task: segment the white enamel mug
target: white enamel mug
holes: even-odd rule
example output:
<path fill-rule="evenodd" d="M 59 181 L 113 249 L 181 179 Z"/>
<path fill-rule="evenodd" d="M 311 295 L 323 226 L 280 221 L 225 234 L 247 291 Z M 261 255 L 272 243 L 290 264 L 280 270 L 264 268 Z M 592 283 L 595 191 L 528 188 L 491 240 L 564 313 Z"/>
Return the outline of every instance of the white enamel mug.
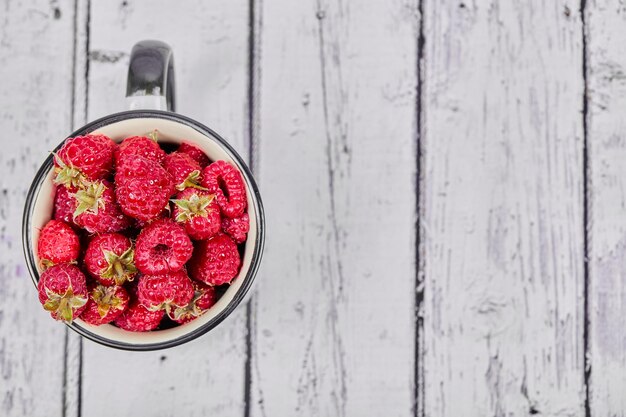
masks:
<path fill-rule="evenodd" d="M 200 317 L 183 325 L 167 329 L 141 333 L 128 332 L 112 325 L 94 326 L 78 319 L 67 325 L 73 330 L 85 337 L 107 346 L 122 349 L 139 351 L 168 348 L 184 343 L 208 332 L 229 316 L 244 299 L 251 287 L 262 257 L 265 226 L 262 202 L 255 182 L 250 171 L 243 160 L 231 146 L 214 131 L 194 120 L 175 113 L 173 56 L 170 46 L 158 41 L 141 41 L 133 47 L 129 65 L 127 92 L 128 111 L 112 114 L 92 122 L 73 132 L 69 137 L 79 136 L 91 133 L 101 133 L 118 142 L 129 136 L 145 135 L 157 129 L 160 143 L 175 145 L 185 142 L 201 148 L 211 160 L 225 160 L 237 167 L 244 178 L 247 194 L 250 228 L 243 252 L 242 266 L 239 273 L 216 304 Z M 36 288 L 41 270 L 36 248 L 39 232 L 51 218 L 53 209 L 55 190 L 53 183 L 53 160 L 51 154 L 43 163 L 36 175 L 28 192 L 23 215 L 22 240 L 27 266 Z M 63 146 L 61 141 L 56 150 Z"/>

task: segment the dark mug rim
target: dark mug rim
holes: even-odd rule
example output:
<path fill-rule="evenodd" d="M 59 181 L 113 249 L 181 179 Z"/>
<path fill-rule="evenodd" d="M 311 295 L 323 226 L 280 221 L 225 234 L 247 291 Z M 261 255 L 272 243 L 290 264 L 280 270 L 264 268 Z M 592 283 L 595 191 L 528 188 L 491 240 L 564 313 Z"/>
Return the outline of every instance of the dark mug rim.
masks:
<path fill-rule="evenodd" d="M 262 200 L 256 183 L 247 165 L 236 151 L 218 134 L 206 126 L 188 117 L 172 112 L 157 110 L 129 110 L 108 115 L 91 122 L 74 131 L 68 138 L 87 134 L 107 125 L 129 119 L 146 118 L 156 118 L 168 120 L 180 123 L 192 128 L 202 134 L 215 139 L 230 155 L 243 173 L 254 195 L 252 199 L 257 217 L 257 235 L 250 265 L 243 282 L 240 288 L 224 309 L 208 322 L 191 332 L 182 335 L 174 339 L 162 342 L 136 345 L 106 338 L 87 330 L 75 322 L 66 325 L 81 335 L 99 344 L 118 349 L 133 351 L 149 351 L 170 348 L 193 340 L 213 329 L 234 311 L 245 298 L 252 285 L 260 263 L 264 247 L 265 235 L 265 220 Z M 36 267 L 30 231 L 30 224 L 34 207 L 34 202 L 40 188 L 53 165 L 52 153 L 43 163 L 37 172 L 32 182 L 26 197 L 22 221 L 22 243 L 27 269 L 36 288 L 40 277 Z M 65 140 L 56 147 L 54 151 L 58 151 Z"/>

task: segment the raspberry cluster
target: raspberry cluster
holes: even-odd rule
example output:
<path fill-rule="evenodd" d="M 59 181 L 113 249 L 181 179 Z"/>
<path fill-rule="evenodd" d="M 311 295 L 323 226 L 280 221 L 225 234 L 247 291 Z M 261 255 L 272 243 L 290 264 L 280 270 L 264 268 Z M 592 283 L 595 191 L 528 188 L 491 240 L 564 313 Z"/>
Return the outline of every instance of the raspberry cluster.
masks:
<path fill-rule="evenodd" d="M 37 253 L 42 271 L 38 285 L 39 300 L 53 318 L 70 323 L 77 318 L 96 326 L 109 323 L 128 331 L 147 331 L 186 323 L 200 316 L 217 302 L 224 289 L 240 273 L 242 249 L 250 229 L 245 184 L 240 172 L 227 161 L 212 161 L 198 148 L 185 142 L 169 154 L 160 146 L 156 131 L 149 135 L 128 137 L 118 144 L 104 135 L 92 134 L 68 139 L 54 157 L 54 180 L 56 191 L 52 218 L 41 231 L 37 246 Z"/>

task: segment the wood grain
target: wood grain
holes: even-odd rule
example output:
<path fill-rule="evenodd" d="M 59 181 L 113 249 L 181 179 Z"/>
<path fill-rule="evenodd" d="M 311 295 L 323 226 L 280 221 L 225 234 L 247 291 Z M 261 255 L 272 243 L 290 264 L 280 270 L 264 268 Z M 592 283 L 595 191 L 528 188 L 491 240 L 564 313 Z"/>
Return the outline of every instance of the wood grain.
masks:
<path fill-rule="evenodd" d="M 248 3 L 242 0 L 223 2 L 196 1 L 181 3 L 173 11 L 171 2 L 164 1 L 152 2 L 127 0 L 114 2 L 92 1 L 90 28 L 88 118 L 92 119 L 124 109 L 124 100 L 128 55 L 133 44 L 140 40 L 153 38 L 169 43 L 174 50 L 179 112 L 205 123 L 227 138 L 236 149 L 245 156 L 248 148 L 245 141 L 247 85 Z M 209 334 L 187 344 L 167 351 L 147 353 L 128 353 L 101 347 L 88 341 L 84 341 L 83 386 L 83 415 L 93 416 L 110 415 L 133 415 L 140 409 L 142 415 L 159 416 L 181 415 L 190 416 L 219 415 L 242 415 L 244 407 L 244 369 L 246 357 L 245 337 L 246 333 L 245 308 L 240 308 L 230 318 Z M 116 375 L 125 375 L 119 384 L 110 382 Z"/>
<path fill-rule="evenodd" d="M 35 1 L 29 2 L 1 1 L 0 6 L 0 85 L 0 130 L 2 134 L 0 160 L 0 413 L 3 417 L 61 415 L 64 407 L 64 385 L 69 382 L 64 380 L 64 354 L 65 326 L 54 322 L 41 307 L 23 259 L 21 240 L 21 221 L 24 199 L 32 178 L 49 151 L 64 138 L 71 127 L 73 24 L 73 1 Z"/>
<path fill-rule="evenodd" d="M 626 214 L 626 143 L 624 111 L 626 107 L 626 10 L 623 4 L 606 1 L 589 1 L 587 7 L 588 125 L 589 179 L 589 283 L 590 353 L 590 409 L 593 416 L 626 416 Z"/>
<path fill-rule="evenodd" d="M 424 411 L 426 416 L 584 416 L 583 345 L 584 322 L 583 213 L 583 127 L 582 23 L 575 3 L 564 1 L 463 2 L 458 0 L 425 2 L 424 123 L 421 220 L 425 285 L 424 306 L 424 376 L 425 386 Z"/>
<path fill-rule="evenodd" d="M 374 0 L 368 3 L 322 0 L 144 1 L 0 0 L 0 222 L 0 416 L 78 416 L 139 415 L 316 416 L 612 416 L 626 416 L 626 266 L 626 163 L 623 112 L 626 107 L 626 8 L 619 2 L 604 0 L 485 0 Z M 169 42 L 175 50 L 179 112 L 203 122 L 225 136 L 251 163 L 259 181 L 267 216 L 267 248 L 252 301 L 209 335 L 168 351 L 141 353 L 115 351 L 81 339 L 42 312 L 21 257 L 21 205 L 33 174 L 52 147 L 74 128 L 106 114 L 123 110 L 128 56 L 133 43 L 149 37 Z M 588 339 L 589 388 L 585 386 L 585 335 Z M 585 300 L 590 324 L 585 334 Z M 416 341 L 416 300 L 420 322 Z M 585 247 L 589 256 L 585 280 Z"/>
<path fill-rule="evenodd" d="M 365 7 L 346 2 L 281 0 L 262 2 L 262 28 L 256 37 L 260 44 L 258 155 L 258 173 L 267 215 L 267 248 L 253 305 L 252 416 L 289 416 L 412 415 L 413 399 L 415 264 L 415 160 L 417 15 L 414 4 L 403 1 L 372 1 Z"/>

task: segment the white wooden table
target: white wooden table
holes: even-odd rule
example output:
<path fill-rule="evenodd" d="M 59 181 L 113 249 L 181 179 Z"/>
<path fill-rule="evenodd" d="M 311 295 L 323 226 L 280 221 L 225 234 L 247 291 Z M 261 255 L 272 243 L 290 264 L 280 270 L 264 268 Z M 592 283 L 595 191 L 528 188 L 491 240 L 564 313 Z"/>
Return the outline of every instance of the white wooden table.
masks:
<path fill-rule="evenodd" d="M 0 0 L 0 416 L 481 416 L 626 416 L 626 6 L 618 0 L 371 0 L 188 0 L 175 2 L 123 0 Z M 267 213 L 267 249 L 253 299 L 213 332 L 181 347 L 152 353 L 130 353 L 108 349 L 79 338 L 48 318 L 38 303 L 21 254 L 20 227 L 23 202 L 30 179 L 50 149 L 72 129 L 105 114 L 122 110 L 128 54 L 133 43 L 146 37 L 167 41 L 175 50 L 179 111 L 216 129 L 250 160 L 261 189 Z"/>

